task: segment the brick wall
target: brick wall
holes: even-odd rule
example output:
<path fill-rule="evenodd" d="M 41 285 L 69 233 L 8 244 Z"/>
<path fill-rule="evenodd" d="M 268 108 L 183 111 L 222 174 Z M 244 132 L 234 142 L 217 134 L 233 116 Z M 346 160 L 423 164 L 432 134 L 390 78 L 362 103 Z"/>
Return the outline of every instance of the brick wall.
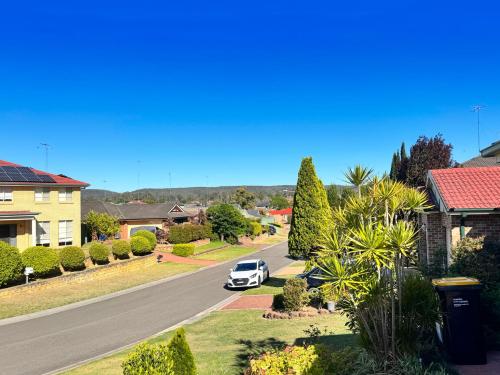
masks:
<path fill-rule="evenodd" d="M 476 237 L 485 236 L 485 241 L 500 241 L 500 214 L 486 214 L 484 215 L 470 215 L 465 217 L 463 222 L 466 236 L 469 237 Z M 455 245 L 458 240 L 460 240 L 460 234 L 461 216 L 452 216 L 451 221 L 452 244 Z"/>
<path fill-rule="evenodd" d="M 421 261 L 425 264 L 432 262 L 434 253 L 439 250 L 446 250 L 446 219 L 443 218 L 444 214 L 439 212 L 429 213 L 420 216 L 419 221 L 422 226 L 419 242 L 419 253 Z M 427 259 L 427 254 L 429 255 L 429 259 Z"/>

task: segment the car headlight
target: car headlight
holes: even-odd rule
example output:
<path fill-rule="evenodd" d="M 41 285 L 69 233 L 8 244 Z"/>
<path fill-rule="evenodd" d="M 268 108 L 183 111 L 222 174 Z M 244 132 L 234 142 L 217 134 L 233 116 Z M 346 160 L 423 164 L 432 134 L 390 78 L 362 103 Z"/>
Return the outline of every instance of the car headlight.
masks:
<path fill-rule="evenodd" d="M 257 275 L 257 273 L 255 273 L 251 275 L 250 278 L 252 279 L 256 277 Z"/>
<path fill-rule="evenodd" d="M 232 280 L 232 278 L 230 274 L 228 277 L 228 280 Z"/>

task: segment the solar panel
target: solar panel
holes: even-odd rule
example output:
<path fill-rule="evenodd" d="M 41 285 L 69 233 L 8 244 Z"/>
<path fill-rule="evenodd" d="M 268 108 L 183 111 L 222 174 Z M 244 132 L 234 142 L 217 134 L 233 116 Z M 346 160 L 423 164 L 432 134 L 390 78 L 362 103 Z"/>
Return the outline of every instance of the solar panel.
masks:
<path fill-rule="evenodd" d="M 38 175 L 33 172 L 30 168 L 26 167 L 0 166 L 0 182 L 35 182 L 50 183 L 54 183 L 55 181 L 51 176 L 47 175 Z"/>

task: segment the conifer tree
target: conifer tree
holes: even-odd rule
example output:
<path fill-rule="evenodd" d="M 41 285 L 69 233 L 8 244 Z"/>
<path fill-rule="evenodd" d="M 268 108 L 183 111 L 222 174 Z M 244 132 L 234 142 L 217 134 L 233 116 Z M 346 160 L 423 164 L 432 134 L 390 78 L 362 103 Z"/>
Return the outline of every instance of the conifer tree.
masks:
<path fill-rule="evenodd" d="M 409 159 L 406 152 L 405 144 L 403 141 L 401 147 L 399 154 L 400 154 L 400 159 L 398 171 L 397 175 L 395 179 L 396 180 L 400 181 L 405 182 L 407 178 L 407 174 L 408 164 Z"/>
<path fill-rule="evenodd" d="M 175 332 L 167 347 L 170 355 L 173 361 L 173 373 L 181 375 L 196 375 L 197 372 L 195 364 L 194 357 L 190 349 L 185 336 L 185 332 L 183 328 L 178 328 Z"/>
<path fill-rule="evenodd" d="M 289 254 L 294 257 L 303 257 L 308 258 L 316 250 L 320 247 L 324 234 L 330 231 L 333 221 L 325 189 L 322 183 L 317 177 L 311 156 L 303 159 L 298 175 L 298 179 L 294 198 L 291 227 L 288 239 Z"/>

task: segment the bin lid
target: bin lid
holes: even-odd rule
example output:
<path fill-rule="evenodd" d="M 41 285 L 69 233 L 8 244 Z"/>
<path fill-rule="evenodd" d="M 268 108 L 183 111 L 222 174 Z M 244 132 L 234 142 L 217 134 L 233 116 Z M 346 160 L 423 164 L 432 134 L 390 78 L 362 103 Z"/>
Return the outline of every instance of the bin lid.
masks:
<path fill-rule="evenodd" d="M 480 283 L 478 279 L 467 277 L 450 277 L 448 278 L 432 279 L 432 284 L 439 287 L 454 286 L 478 285 L 480 285 Z"/>

